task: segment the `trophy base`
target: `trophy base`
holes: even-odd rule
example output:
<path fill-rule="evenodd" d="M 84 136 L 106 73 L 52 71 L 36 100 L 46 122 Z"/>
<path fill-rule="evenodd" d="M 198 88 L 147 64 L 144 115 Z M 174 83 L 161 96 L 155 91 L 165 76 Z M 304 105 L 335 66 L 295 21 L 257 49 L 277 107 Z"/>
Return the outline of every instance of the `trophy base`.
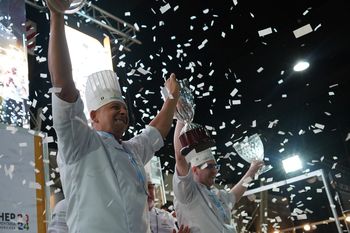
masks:
<path fill-rule="evenodd" d="M 209 148 L 214 146 L 215 145 L 215 141 L 213 140 L 209 141 L 203 142 L 198 143 L 200 144 L 188 146 L 182 148 L 180 151 L 183 156 L 185 156 L 191 151 L 194 149 L 195 149 L 197 153 L 205 150 Z"/>
<path fill-rule="evenodd" d="M 180 141 L 183 147 L 180 151 L 183 156 L 186 156 L 191 150 L 195 149 L 197 153 L 207 149 L 215 145 L 215 140 L 211 139 L 208 135 L 206 131 L 203 127 L 197 127 L 199 128 L 194 128 L 181 134 L 179 138 Z"/>

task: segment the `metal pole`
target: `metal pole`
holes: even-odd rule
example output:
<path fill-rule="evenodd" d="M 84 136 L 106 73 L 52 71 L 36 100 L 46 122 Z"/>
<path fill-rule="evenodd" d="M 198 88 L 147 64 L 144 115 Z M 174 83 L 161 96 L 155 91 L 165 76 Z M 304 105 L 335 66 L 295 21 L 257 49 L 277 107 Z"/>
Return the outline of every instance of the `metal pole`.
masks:
<path fill-rule="evenodd" d="M 342 230 L 339 219 L 338 220 L 338 215 L 336 211 L 335 204 L 334 204 L 332 196 L 330 190 L 329 185 L 325 177 L 325 175 L 323 169 L 321 169 L 321 177 L 324 184 L 326 193 L 329 201 L 330 207 L 332 211 L 336 226 L 337 226 L 338 232 L 338 233 L 342 233 Z"/>

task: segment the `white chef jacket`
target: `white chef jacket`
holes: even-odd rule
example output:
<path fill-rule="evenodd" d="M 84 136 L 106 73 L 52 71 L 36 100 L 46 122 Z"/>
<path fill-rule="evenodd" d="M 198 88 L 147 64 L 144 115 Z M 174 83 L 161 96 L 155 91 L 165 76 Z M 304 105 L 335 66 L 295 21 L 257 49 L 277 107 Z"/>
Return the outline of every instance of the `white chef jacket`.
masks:
<path fill-rule="evenodd" d="M 150 215 L 150 220 L 151 232 L 154 233 L 172 233 L 174 228 L 176 231 L 177 229 L 175 222 L 175 218 L 168 212 L 164 210 L 154 207 L 149 211 Z"/>
<path fill-rule="evenodd" d="M 175 173 L 173 177 L 173 186 L 175 199 L 174 200 L 174 205 L 178 221 L 178 225 L 182 225 L 189 226 L 191 230 L 191 233 L 236 233 L 234 226 L 230 225 L 231 219 L 231 210 L 235 203 L 235 198 L 234 194 L 223 190 L 214 189 L 210 190 L 204 185 L 194 180 L 191 168 L 186 176 L 178 176 L 177 170 L 175 168 Z"/>
<path fill-rule="evenodd" d="M 58 166 L 63 171 L 61 179 L 67 203 L 67 223 L 70 233 L 94 233 L 98 232 L 109 233 L 150 233 L 147 197 L 147 185 L 144 165 L 152 158 L 153 154 L 163 146 L 162 136 L 156 128 L 149 126 L 140 134 L 131 139 L 120 144 L 109 134 L 102 132 L 97 132 L 89 127 L 83 111 L 83 105 L 80 96 L 74 104 L 59 99 L 56 94 L 52 95 L 54 127 L 58 138 Z"/>
<path fill-rule="evenodd" d="M 48 226 L 48 233 L 68 233 L 68 227 L 66 223 L 66 208 L 67 208 L 65 199 L 63 199 L 56 204 L 53 212 L 51 221 Z"/>

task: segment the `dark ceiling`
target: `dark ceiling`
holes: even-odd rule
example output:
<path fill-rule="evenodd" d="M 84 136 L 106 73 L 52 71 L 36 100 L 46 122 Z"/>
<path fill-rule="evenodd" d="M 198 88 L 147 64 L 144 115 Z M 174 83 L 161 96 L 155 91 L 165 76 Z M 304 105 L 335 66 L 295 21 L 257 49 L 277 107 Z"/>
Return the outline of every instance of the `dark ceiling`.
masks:
<path fill-rule="evenodd" d="M 188 78 L 194 90 L 196 107 L 195 122 L 205 125 L 217 143 L 215 153 L 222 167 L 218 181 L 229 184 L 235 183 L 248 166 L 235 152 L 229 142 L 234 142 L 254 133 L 259 133 L 264 141 L 266 162 L 275 168 L 263 176 L 280 180 L 285 178 L 281 165 L 281 159 L 295 153 L 299 154 L 304 161 L 304 170 L 323 168 L 331 172 L 344 174 L 349 170 L 350 128 L 349 107 L 350 93 L 349 68 L 350 36 L 348 29 L 350 8 L 345 0 L 253 1 L 213 1 L 105 1 L 99 0 L 92 3 L 132 24 L 136 24 L 141 28 L 136 37 L 142 41 L 142 45 L 133 45 L 130 52 L 114 51 L 114 64 L 122 85 L 128 87 L 127 99 L 134 117 L 133 126 L 137 131 L 150 121 L 162 104 L 159 90 L 164 81 L 163 76 L 172 72 L 176 73 L 178 79 Z M 38 14 L 37 10 L 28 7 L 27 16 L 41 22 L 42 31 L 38 37 L 42 44 L 43 51 L 40 55 L 46 57 L 48 24 L 44 13 Z M 166 141 L 166 146 L 157 154 L 161 159 L 165 171 L 173 172 L 174 160 L 171 132 Z M 47 80 L 31 81 L 33 98 L 46 94 L 44 85 L 50 85 Z M 298 59 L 307 59 L 310 63 L 310 68 L 298 74 L 291 69 Z M 299 38 L 294 37 L 293 31 L 307 24 L 311 26 L 314 31 Z M 126 74 L 140 67 L 149 70 L 151 74 L 144 75 L 136 71 L 132 77 Z M 271 27 L 272 33 L 263 37 L 259 36 L 258 31 Z M 170 4 L 170 9 L 161 14 L 160 7 Z M 46 63 L 37 65 L 42 71 L 47 72 Z M 46 121 L 42 128 L 47 130 L 46 126 L 52 122 Z M 141 117 L 145 111 L 151 117 Z M 42 103 L 47 104 L 48 99 L 43 98 Z M 32 71 L 33 77 L 40 71 Z M 233 97 L 231 93 L 236 89 L 237 93 Z M 237 163 L 245 164 L 242 169 Z M 91 23 L 87 27 L 96 27 Z M 48 134 L 54 134 L 51 128 Z M 234 104 L 238 99 L 241 104 Z M 131 85 L 127 79 L 134 81 Z M 83 22 L 79 17 L 74 18 Z"/>
<path fill-rule="evenodd" d="M 335 169 L 346 170 L 349 164 L 349 140 L 346 140 L 350 131 L 349 110 L 349 73 L 348 68 L 350 47 L 348 43 L 350 36 L 346 29 L 349 7 L 344 1 L 242 1 L 235 5 L 233 1 L 180 1 L 166 2 L 160 1 L 132 3 L 128 8 L 128 4 L 108 5 L 104 0 L 95 3 L 112 12 L 118 12 L 119 16 L 131 23 L 137 23 L 141 28 L 138 38 L 144 43 L 140 46 L 135 45 L 124 60 L 127 64 L 125 68 L 118 67 L 117 71 L 136 69 L 142 64 L 153 74 L 139 77 L 126 77 L 136 81 L 131 87 L 128 95 L 135 104 L 135 119 L 140 119 L 141 115 L 139 109 L 149 108 L 149 112 L 152 117 L 161 104 L 158 87 L 162 84 L 163 68 L 167 72 L 175 72 L 179 79 L 188 78 L 195 89 L 196 109 L 195 122 L 206 125 L 217 142 L 216 154 L 223 166 L 219 179 L 225 183 L 236 182 L 242 169 L 236 166 L 238 162 L 245 164 L 234 152 L 233 146 L 225 146 L 227 142 L 239 140 L 244 136 L 259 133 L 264 141 L 266 156 L 275 169 L 265 175 L 279 180 L 284 176 L 281 167 L 281 160 L 293 153 L 298 153 L 304 161 L 306 169 L 324 168 L 329 169 L 337 163 Z M 168 146 L 159 153 L 163 162 L 170 162 L 164 169 L 173 170 L 174 160 L 168 156 L 172 155 L 171 134 L 168 138 Z M 296 73 L 291 69 L 298 59 L 307 59 L 310 63 L 310 68 L 302 73 Z M 314 31 L 299 38 L 294 37 L 293 31 L 309 23 Z M 271 27 L 273 33 L 260 38 L 258 31 Z M 160 8 L 168 3 L 171 8 L 162 15 Z M 146 106 L 141 98 L 135 100 L 136 92 L 149 101 Z M 232 98 L 231 93 L 235 88 L 239 91 Z M 208 41 L 202 49 L 198 48 L 206 39 Z M 317 133 L 316 129 L 324 125 L 324 129 Z M 236 170 L 232 171 L 226 164 L 231 164 Z M 234 100 L 240 100 L 241 104 L 233 105 Z M 147 91 L 155 92 L 155 95 L 146 95 Z M 124 16 L 124 12 L 130 12 L 131 16 Z M 271 122 L 276 122 L 273 127 L 269 127 Z M 116 55 L 114 63 L 118 63 Z"/>

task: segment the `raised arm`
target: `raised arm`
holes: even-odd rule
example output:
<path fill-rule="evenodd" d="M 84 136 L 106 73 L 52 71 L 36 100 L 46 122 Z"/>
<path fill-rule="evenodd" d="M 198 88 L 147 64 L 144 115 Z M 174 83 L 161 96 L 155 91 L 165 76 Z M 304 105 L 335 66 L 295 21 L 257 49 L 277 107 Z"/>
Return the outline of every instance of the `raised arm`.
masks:
<path fill-rule="evenodd" d="M 158 129 L 163 138 L 165 138 L 169 132 L 170 130 L 173 119 L 174 114 L 179 96 L 179 90 L 180 88 L 178 82 L 177 82 L 175 74 L 171 74 L 169 79 L 166 80 L 165 85 L 173 98 L 167 98 L 163 104 L 163 105 L 160 111 L 155 118 L 148 124 Z"/>
<path fill-rule="evenodd" d="M 184 123 L 178 120 L 177 121 L 175 129 L 173 142 L 174 146 L 176 162 L 176 168 L 179 176 L 183 176 L 187 175 L 189 170 L 190 166 L 187 162 L 185 158 L 185 156 L 181 155 L 181 153 L 180 151 L 182 147 L 181 143 L 179 139 L 180 133 L 183 127 L 184 127 Z"/>
<path fill-rule="evenodd" d="M 254 177 L 257 171 L 262 167 L 264 163 L 261 161 L 253 161 L 250 166 L 248 170 L 238 183 L 229 191 L 235 195 L 236 202 L 238 202 L 243 195 L 247 188 L 250 182 Z"/>
<path fill-rule="evenodd" d="M 72 68 L 64 27 L 64 18 L 63 14 L 57 12 L 49 6 L 51 19 L 50 22 L 50 34 L 48 54 L 48 63 L 52 84 L 55 87 L 61 88 L 60 92 L 56 94 L 63 100 L 69 102 L 73 102 L 77 99 L 78 93 L 76 89 L 73 81 L 72 72 Z"/>

